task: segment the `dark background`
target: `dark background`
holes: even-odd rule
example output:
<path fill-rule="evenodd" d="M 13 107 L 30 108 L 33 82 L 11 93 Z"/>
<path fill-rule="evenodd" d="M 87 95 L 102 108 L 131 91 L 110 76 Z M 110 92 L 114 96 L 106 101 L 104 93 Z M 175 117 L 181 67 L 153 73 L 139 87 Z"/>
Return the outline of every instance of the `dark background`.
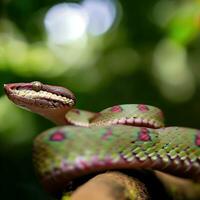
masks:
<path fill-rule="evenodd" d="M 116 10 L 116 17 L 111 27 L 101 34 L 95 35 L 86 30 L 83 35 L 72 41 L 66 36 L 66 40 L 59 44 L 51 40 L 48 32 L 44 25 L 44 18 L 49 9 L 57 4 L 66 2 L 82 3 L 78 1 L 32 0 L 0 0 L 0 7 L 0 140 L 0 187 L 1 199 L 51 199 L 42 189 L 35 175 L 32 165 L 32 143 L 35 136 L 46 129 L 55 126 L 41 117 L 15 107 L 5 96 L 3 90 L 3 84 L 11 82 L 27 82 L 37 80 L 45 83 L 61 85 L 67 87 L 77 95 L 77 107 L 88 110 L 99 111 L 112 105 L 130 103 L 141 103 L 153 105 L 159 107 L 164 111 L 166 119 L 166 125 L 173 125 L 200 128 L 200 41 L 200 2 L 196 0 L 139 0 L 102 1 L 106 6 L 109 1 Z M 109 19 L 110 10 L 107 14 L 100 12 L 100 23 L 95 22 L 101 29 L 101 20 Z M 80 28 L 74 20 L 73 26 Z M 92 1 L 98 3 L 98 0 Z"/>

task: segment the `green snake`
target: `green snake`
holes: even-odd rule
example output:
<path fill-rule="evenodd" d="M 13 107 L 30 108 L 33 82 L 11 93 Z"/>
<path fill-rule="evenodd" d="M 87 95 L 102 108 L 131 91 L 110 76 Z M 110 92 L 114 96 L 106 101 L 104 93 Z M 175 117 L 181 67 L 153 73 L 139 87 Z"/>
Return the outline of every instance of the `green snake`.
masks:
<path fill-rule="evenodd" d="M 119 105 L 108 108 L 98 113 L 95 113 L 74 108 L 76 101 L 74 94 L 68 89 L 58 86 L 46 85 L 36 81 L 29 83 L 11 83 L 4 86 L 5 92 L 10 100 L 19 106 L 41 115 L 45 117 L 58 125 L 68 125 L 66 126 L 58 126 L 44 132 L 37 137 L 34 142 L 34 151 L 33 156 L 35 167 L 44 186 L 47 190 L 54 193 L 64 190 L 69 187 L 72 181 L 84 175 L 111 169 L 147 169 L 163 171 L 177 176 L 189 178 L 200 182 L 200 130 L 178 127 L 164 127 L 162 111 L 155 107 L 142 104 L 133 104 Z"/>

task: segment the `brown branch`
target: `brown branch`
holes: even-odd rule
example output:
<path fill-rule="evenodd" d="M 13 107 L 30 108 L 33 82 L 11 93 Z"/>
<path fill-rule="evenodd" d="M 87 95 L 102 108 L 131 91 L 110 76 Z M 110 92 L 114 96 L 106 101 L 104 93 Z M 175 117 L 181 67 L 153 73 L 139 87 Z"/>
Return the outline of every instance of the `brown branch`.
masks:
<path fill-rule="evenodd" d="M 148 198 L 147 191 L 145 185 L 136 179 L 133 178 L 119 172 L 107 172 L 109 173 L 104 173 L 96 176 L 78 188 L 72 195 L 70 199 L 71 200 L 137 200 L 147 200 Z"/>
<path fill-rule="evenodd" d="M 147 177 L 149 183 L 144 184 L 137 179 L 126 175 L 120 172 L 109 172 L 98 175 L 92 178 L 87 182 L 74 191 L 71 196 L 66 196 L 61 200 L 138 200 L 159 199 L 165 199 L 191 200 L 195 200 L 200 199 L 200 184 L 196 183 L 191 180 L 184 179 L 156 171 L 155 175 Z M 157 183 L 153 181 L 154 178 L 160 181 Z M 151 189 L 153 187 L 153 193 L 152 193 Z M 151 193 L 147 193 L 147 189 L 149 192 Z M 162 186 L 164 189 L 163 191 Z"/>

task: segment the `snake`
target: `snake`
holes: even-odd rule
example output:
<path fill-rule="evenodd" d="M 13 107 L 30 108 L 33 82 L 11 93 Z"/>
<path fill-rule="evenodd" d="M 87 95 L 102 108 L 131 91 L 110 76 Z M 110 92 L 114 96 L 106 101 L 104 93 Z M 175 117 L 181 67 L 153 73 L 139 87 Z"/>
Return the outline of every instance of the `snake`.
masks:
<path fill-rule="evenodd" d="M 116 105 L 105 109 L 99 112 L 92 112 L 78 109 L 75 107 L 76 101 L 76 97 L 69 89 L 59 86 L 44 84 L 38 81 L 27 83 L 9 83 L 4 85 L 4 89 L 6 94 L 11 101 L 18 106 L 40 115 L 48 119 L 57 125 L 57 126 L 45 131 L 37 136 L 34 141 L 33 150 L 33 162 L 39 177 L 45 189 L 51 193 L 57 193 L 68 190 L 75 181 L 86 175 L 107 170 L 129 169 L 156 170 L 174 175 L 180 177 L 188 178 L 198 182 L 200 181 L 200 130 L 190 128 L 173 126 L 171 127 L 164 127 L 164 121 L 163 112 L 158 108 L 153 106 L 142 104 L 130 104 Z"/>

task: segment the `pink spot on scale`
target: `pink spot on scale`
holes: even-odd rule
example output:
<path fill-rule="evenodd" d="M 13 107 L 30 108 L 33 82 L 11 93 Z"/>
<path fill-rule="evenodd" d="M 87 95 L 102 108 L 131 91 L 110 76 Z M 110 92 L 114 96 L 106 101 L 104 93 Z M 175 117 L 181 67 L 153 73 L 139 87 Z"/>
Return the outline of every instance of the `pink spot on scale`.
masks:
<path fill-rule="evenodd" d="M 200 146 L 200 131 L 198 131 L 195 139 L 195 143 L 199 148 Z"/>
<path fill-rule="evenodd" d="M 102 140 L 107 140 L 112 134 L 112 130 L 107 130 L 107 131 L 104 135 L 103 133 Z"/>
<path fill-rule="evenodd" d="M 96 167 L 101 166 L 105 164 L 105 162 L 99 159 L 98 155 L 94 155 L 91 160 L 92 165 L 96 166 L 98 166 Z"/>
<path fill-rule="evenodd" d="M 122 107 L 117 105 L 118 106 L 113 106 L 111 109 L 112 112 L 122 112 L 123 108 L 122 110 Z"/>
<path fill-rule="evenodd" d="M 107 157 L 106 155 L 104 160 L 107 165 L 112 165 L 113 163 L 113 161 L 111 157 L 107 155 Z"/>
<path fill-rule="evenodd" d="M 75 166 L 80 169 L 87 169 L 89 167 L 89 163 L 87 163 L 87 161 L 82 157 L 80 156 L 76 158 L 75 162 Z"/>
<path fill-rule="evenodd" d="M 147 106 L 143 104 L 139 104 L 138 107 L 138 108 L 141 112 L 145 112 L 149 111 L 149 110 L 148 106 Z"/>
<path fill-rule="evenodd" d="M 158 115 L 161 119 L 164 119 L 164 115 L 162 111 L 160 111 L 159 110 Z"/>
<path fill-rule="evenodd" d="M 73 112 L 77 114 L 80 114 L 80 111 L 77 109 L 72 109 L 71 112 Z"/>
<path fill-rule="evenodd" d="M 57 131 L 53 133 L 50 138 L 51 141 L 63 141 L 65 138 L 64 132 L 63 134 L 61 131 Z"/>
<path fill-rule="evenodd" d="M 138 138 L 140 141 L 150 141 L 151 139 L 150 135 L 149 134 L 149 130 L 146 128 L 141 128 L 141 129 L 139 133 Z"/>

